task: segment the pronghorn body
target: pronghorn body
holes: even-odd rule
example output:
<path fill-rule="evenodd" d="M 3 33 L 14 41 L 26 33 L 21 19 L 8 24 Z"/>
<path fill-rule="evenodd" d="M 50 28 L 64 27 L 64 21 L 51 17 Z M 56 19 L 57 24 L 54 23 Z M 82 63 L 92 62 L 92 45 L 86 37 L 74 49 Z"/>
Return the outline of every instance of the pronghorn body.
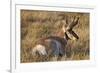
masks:
<path fill-rule="evenodd" d="M 34 48 L 33 46 L 32 53 L 38 52 L 40 56 L 41 55 L 48 55 L 61 56 L 66 54 L 66 50 L 65 52 L 66 48 L 66 46 L 69 39 L 70 39 L 74 40 L 79 38 L 72 29 L 78 22 L 78 19 L 80 18 L 75 19 L 75 17 L 72 22 L 69 26 L 68 25 L 66 29 L 65 25 L 63 26 L 61 31 L 62 33 L 60 34 L 64 35 L 62 37 L 58 35 L 56 36 L 51 36 L 44 38 L 42 38 L 38 41 L 36 46 Z"/>

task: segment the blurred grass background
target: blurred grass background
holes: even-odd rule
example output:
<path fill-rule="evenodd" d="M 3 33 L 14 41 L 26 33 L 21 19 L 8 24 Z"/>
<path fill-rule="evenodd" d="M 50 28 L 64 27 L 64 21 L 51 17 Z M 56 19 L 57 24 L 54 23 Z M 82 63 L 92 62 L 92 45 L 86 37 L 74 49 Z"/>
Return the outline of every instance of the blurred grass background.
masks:
<path fill-rule="evenodd" d="M 78 16 L 79 18 L 79 22 L 77 26 L 73 29 L 78 35 L 79 36 L 79 40 L 75 41 L 68 41 L 67 48 L 66 47 L 67 56 L 63 56 L 60 60 L 59 58 L 58 61 L 61 60 L 88 60 L 90 57 L 90 53 L 89 55 L 90 49 L 89 44 L 90 39 L 89 36 L 90 38 L 89 32 L 90 34 L 89 21 L 89 17 L 90 17 L 89 13 L 70 12 L 63 12 L 47 11 L 40 11 L 36 10 L 38 11 L 32 10 L 21 10 L 21 23 L 20 21 L 21 25 L 21 47 L 20 51 L 21 50 L 20 54 L 21 58 L 21 63 L 34 62 L 40 62 L 51 61 L 55 61 L 57 60 L 53 57 L 36 56 L 33 57 L 30 52 L 31 52 L 32 46 L 33 48 L 36 44 L 37 40 L 41 39 L 39 38 L 47 37 L 52 35 L 56 35 L 61 31 L 61 27 L 64 23 L 63 19 L 68 18 L 68 19 L 70 23 L 70 19 L 74 16 Z"/>

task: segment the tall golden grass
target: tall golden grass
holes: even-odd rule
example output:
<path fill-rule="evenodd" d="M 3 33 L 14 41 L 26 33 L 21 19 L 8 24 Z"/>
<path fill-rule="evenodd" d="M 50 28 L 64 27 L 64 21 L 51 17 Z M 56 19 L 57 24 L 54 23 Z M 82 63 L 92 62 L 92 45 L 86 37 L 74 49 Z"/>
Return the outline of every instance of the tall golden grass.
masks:
<path fill-rule="evenodd" d="M 20 47 L 21 52 L 20 57 L 21 55 L 21 63 L 32 62 L 43 62 L 47 61 L 66 60 L 88 60 L 90 56 L 90 52 L 89 41 L 90 40 L 89 35 L 90 37 L 89 32 L 90 34 L 89 29 L 89 13 L 70 12 L 63 12 L 47 11 L 43 11 L 27 10 L 21 10 L 21 23 L 20 21 L 21 25 L 21 49 Z M 79 18 L 79 22 L 77 26 L 73 29 L 78 35 L 79 36 L 79 40 L 75 41 L 73 41 L 69 40 L 67 46 L 66 50 L 67 56 L 63 56 L 62 58 L 60 57 L 57 58 L 59 59 L 55 59 L 55 57 L 50 57 L 52 56 L 47 57 L 43 56 L 32 56 L 31 51 L 33 46 L 34 47 L 36 45 L 36 41 L 41 38 L 50 36 L 56 34 L 61 31 L 61 27 L 63 23 L 64 22 L 60 21 L 66 17 L 68 17 L 70 20 L 70 17 L 74 17 L 72 16 L 78 16 Z"/>

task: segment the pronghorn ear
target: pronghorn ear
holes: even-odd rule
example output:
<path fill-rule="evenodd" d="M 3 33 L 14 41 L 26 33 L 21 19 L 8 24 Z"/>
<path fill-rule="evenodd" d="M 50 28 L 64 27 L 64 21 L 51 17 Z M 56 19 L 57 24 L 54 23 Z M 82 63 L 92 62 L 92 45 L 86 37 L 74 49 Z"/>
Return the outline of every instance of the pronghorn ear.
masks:
<path fill-rule="evenodd" d="M 63 24 L 62 27 L 63 32 L 66 32 L 65 24 Z"/>

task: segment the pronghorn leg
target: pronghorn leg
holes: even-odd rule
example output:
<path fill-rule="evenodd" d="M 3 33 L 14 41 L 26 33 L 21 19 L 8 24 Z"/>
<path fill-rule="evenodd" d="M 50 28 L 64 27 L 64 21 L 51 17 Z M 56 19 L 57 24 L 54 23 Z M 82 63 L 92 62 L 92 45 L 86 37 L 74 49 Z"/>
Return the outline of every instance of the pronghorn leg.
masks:
<path fill-rule="evenodd" d="M 58 60 L 58 56 L 56 55 L 52 57 L 52 61 L 57 61 Z"/>

